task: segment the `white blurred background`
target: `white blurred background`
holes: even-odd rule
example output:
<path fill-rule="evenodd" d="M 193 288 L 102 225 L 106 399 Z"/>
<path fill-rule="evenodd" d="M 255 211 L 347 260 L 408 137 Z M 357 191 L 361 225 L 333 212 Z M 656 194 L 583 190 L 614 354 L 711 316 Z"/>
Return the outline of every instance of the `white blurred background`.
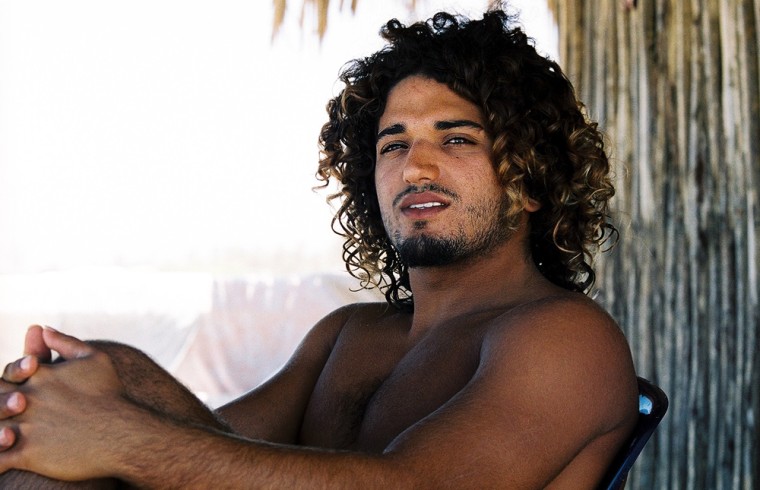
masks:
<path fill-rule="evenodd" d="M 316 12 L 298 0 L 291 0 L 280 32 L 272 38 L 273 2 L 257 0 L 67 0 L 0 0 L 0 363 L 9 362 L 21 353 L 24 330 L 30 323 L 44 323 L 85 338 L 112 338 L 142 347 L 214 406 L 258 383 L 280 365 L 313 322 L 340 304 L 377 296 L 349 291 L 357 284 L 343 271 L 339 239 L 330 230 L 331 208 L 324 202 L 328 192 L 312 192 L 318 155 L 317 142 L 327 100 L 341 89 L 335 82 L 344 62 L 380 49 L 379 27 L 392 16 L 409 23 L 443 9 L 480 17 L 487 0 L 418 0 L 413 11 L 408 1 L 361 0 L 354 14 L 338 0 L 332 1 L 327 32 L 321 42 L 316 33 Z M 512 5 L 540 51 L 557 60 L 556 28 L 543 0 L 513 0 Z"/>

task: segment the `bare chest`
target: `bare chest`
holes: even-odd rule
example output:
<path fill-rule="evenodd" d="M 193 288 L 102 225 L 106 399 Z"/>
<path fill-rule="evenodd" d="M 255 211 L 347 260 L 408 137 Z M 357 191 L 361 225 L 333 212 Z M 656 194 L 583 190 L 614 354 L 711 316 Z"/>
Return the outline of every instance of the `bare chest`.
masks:
<path fill-rule="evenodd" d="M 477 329 L 461 329 L 456 332 L 447 332 L 429 336 L 411 347 L 387 333 L 375 332 L 365 335 L 357 331 L 355 337 L 349 334 L 337 344 L 318 381 L 306 412 L 301 431 L 301 444 L 321 447 L 346 448 L 371 452 L 380 452 L 399 434 L 449 402 L 472 378 L 477 368 L 482 337 Z"/>

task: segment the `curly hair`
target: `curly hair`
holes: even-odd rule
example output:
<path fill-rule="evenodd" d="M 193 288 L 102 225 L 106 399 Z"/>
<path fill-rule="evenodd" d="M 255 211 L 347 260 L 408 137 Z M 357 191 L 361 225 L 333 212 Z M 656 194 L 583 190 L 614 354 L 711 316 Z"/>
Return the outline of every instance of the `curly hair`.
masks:
<path fill-rule="evenodd" d="M 440 82 L 482 109 L 489 134 L 493 137 L 494 168 L 510 204 L 505 220 L 522 213 L 526 196 L 535 200 L 542 206 L 530 215 L 530 244 L 532 258 L 543 275 L 556 284 L 569 290 L 588 292 L 596 277 L 590 264 L 595 251 L 618 230 L 609 222 L 608 201 L 614 194 L 602 135 L 595 122 L 588 121 L 569 81 L 556 63 L 538 54 L 532 42 L 503 10 L 490 10 L 478 21 L 440 12 L 427 21 L 406 26 L 393 18 L 380 30 L 387 47 L 366 58 L 354 60 L 346 65 L 339 77 L 345 88 L 326 105 L 329 117 L 320 134 L 321 157 L 316 177 L 326 185 L 332 177 L 340 183 L 340 191 L 328 198 L 341 201 L 332 228 L 345 238 L 342 254 L 349 272 L 362 281 L 362 287 L 380 287 L 389 303 L 401 307 L 413 304 L 408 271 L 387 235 L 381 219 L 374 179 L 376 133 L 390 91 L 400 80 L 416 74 Z"/>

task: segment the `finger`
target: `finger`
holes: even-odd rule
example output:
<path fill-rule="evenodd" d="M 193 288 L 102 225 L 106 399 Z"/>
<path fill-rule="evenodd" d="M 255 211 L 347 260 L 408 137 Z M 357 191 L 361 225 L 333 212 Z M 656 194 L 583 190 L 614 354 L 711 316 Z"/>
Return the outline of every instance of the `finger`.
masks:
<path fill-rule="evenodd" d="M 4 381 L 17 384 L 24 382 L 36 372 L 39 366 L 39 360 L 34 356 L 28 355 L 7 365 L 6 365 L 2 378 Z"/>
<path fill-rule="evenodd" d="M 15 416 L 23 412 L 26 407 L 26 400 L 22 393 L 15 392 L 0 395 L 0 420 Z"/>
<path fill-rule="evenodd" d="M 12 447 L 16 440 L 16 435 L 14 431 L 9 427 L 0 427 L 0 452 Z"/>
<path fill-rule="evenodd" d="M 28 328 L 25 338 L 24 353 L 26 355 L 32 355 L 36 357 L 43 363 L 50 362 L 52 355 L 50 348 L 48 348 L 43 339 L 43 328 L 38 325 L 33 325 Z"/>
<path fill-rule="evenodd" d="M 44 327 L 42 334 L 45 345 L 49 348 L 57 352 L 65 360 L 87 357 L 95 353 L 95 349 L 86 343 L 72 336 L 67 335 L 49 327 Z"/>

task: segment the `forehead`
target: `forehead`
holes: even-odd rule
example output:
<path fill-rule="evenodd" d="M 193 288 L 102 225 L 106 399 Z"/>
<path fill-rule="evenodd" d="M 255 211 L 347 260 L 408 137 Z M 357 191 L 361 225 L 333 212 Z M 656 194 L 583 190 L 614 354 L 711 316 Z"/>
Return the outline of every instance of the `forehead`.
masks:
<path fill-rule="evenodd" d="M 380 129 L 388 125 L 398 123 L 410 119 L 431 119 L 431 121 L 446 119 L 467 119 L 482 123 L 483 119 L 482 112 L 478 106 L 456 93 L 444 84 L 423 76 L 415 75 L 403 79 L 393 87 L 388 96 L 385 109 L 379 121 Z"/>

